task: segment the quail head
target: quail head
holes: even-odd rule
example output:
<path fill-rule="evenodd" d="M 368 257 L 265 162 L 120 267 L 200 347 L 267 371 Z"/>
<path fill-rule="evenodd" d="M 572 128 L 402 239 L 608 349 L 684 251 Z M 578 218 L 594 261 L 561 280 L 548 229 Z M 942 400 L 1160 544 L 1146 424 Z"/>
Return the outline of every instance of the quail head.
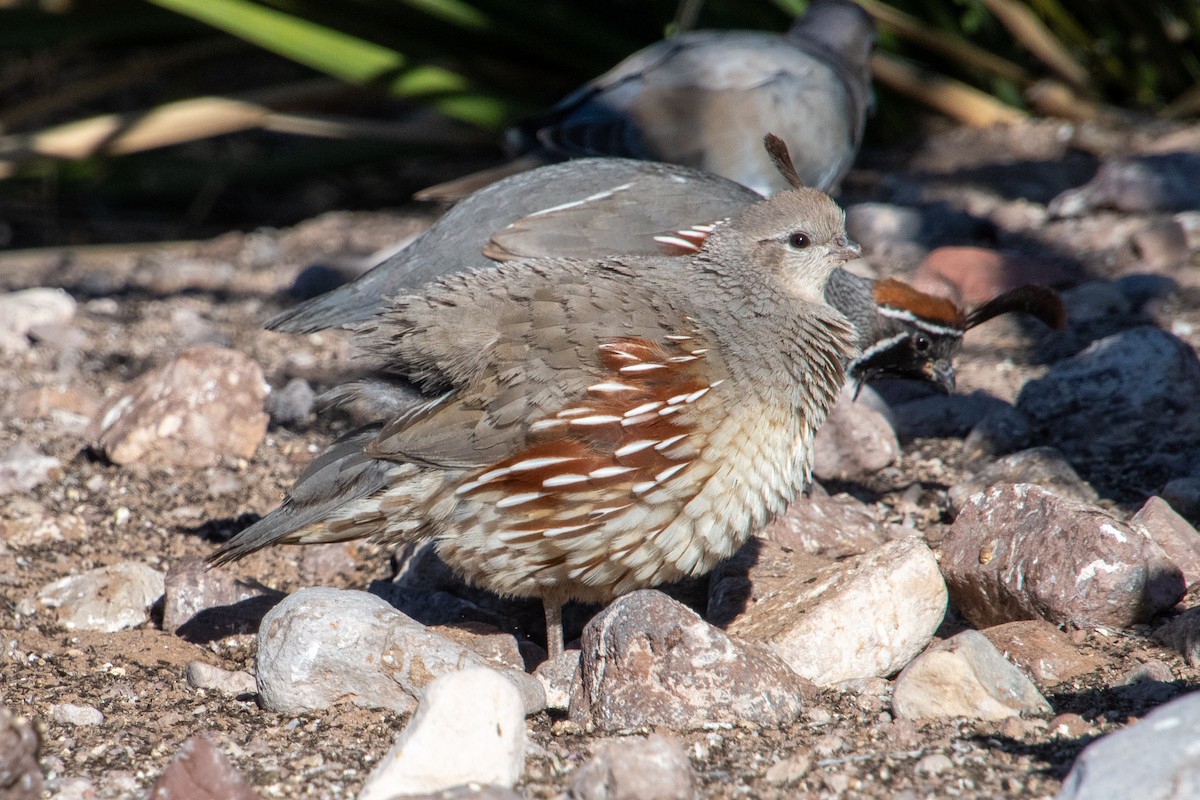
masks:
<path fill-rule="evenodd" d="M 758 146 L 762 131 L 775 131 L 791 148 L 804 185 L 834 192 L 857 155 L 871 102 L 870 59 L 875 40 L 874 21 L 859 5 L 849 0 L 813 0 L 785 34 L 760 31 L 691 31 L 648 45 L 563 99 L 549 111 L 509 131 L 510 150 L 521 157 L 513 164 L 425 190 L 424 199 L 457 199 L 507 174 L 551 161 L 588 156 L 618 156 L 687 165 L 727 177 L 767 195 L 788 186 Z"/>
<path fill-rule="evenodd" d="M 561 604 L 571 599 L 602 602 L 636 589 L 705 573 L 736 550 L 797 494 L 809 479 L 813 438 L 843 382 L 843 361 L 855 355 L 854 332 L 844 317 L 822 300 L 829 273 L 860 251 L 846 236 L 842 211 L 821 192 L 799 187 L 745 208 L 713 228 L 700 250 L 689 257 L 623 256 L 593 260 L 537 259 L 443 277 L 394 303 L 359 334 L 376 365 L 419 386 L 423 400 L 337 442 L 301 476 L 283 505 L 224 545 L 213 557 L 215 564 L 231 561 L 271 544 L 326 542 L 368 537 L 388 544 L 432 539 L 441 558 L 464 577 L 502 595 L 539 596 L 546 607 L 548 649 L 561 652 Z"/>
<path fill-rule="evenodd" d="M 857 386 L 878 377 L 908 378 L 930 383 L 948 393 L 954 391 L 956 379 L 954 360 L 961 348 L 964 333 L 997 316 L 1012 313 L 1027 313 L 1052 328 L 1062 328 L 1065 323 L 1065 311 L 1058 294 L 1047 287 L 1028 285 L 1007 292 L 968 312 L 948 299 L 927 294 L 895 279 L 870 280 L 839 269 L 834 273 L 826 289 L 827 300 L 846 315 L 857 331 L 860 354 L 847 364 L 847 379 Z"/>

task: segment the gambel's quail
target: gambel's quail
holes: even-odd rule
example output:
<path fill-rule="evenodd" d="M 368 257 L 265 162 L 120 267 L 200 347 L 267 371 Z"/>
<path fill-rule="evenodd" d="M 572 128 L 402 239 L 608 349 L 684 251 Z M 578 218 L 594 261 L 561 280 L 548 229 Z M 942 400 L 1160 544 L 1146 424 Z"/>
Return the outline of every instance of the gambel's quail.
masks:
<path fill-rule="evenodd" d="M 456 200 L 512 172 L 552 161 L 585 156 L 619 156 L 680 164 L 723 175 L 767 195 L 787 186 L 757 143 L 763 131 L 774 131 L 789 145 L 804 185 L 835 192 L 857 155 L 871 101 L 870 58 L 876 37 L 872 18 L 851 0 L 814 0 L 786 34 L 752 31 L 700 31 L 685 33 L 643 48 L 562 100 L 548 112 L 510 131 L 511 151 L 522 156 L 515 163 L 425 190 L 420 196 L 426 199 Z"/>
<path fill-rule="evenodd" d="M 783 509 L 809 480 L 813 438 L 843 382 L 843 361 L 854 354 L 854 332 L 844 316 L 824 302 L 822 293 L 831 271 L 860 252 L 845 234 L 843 213 L 824 193 L 799 187 L 750 206 L 714 226 L 700 250 L 689 257 L 623 256 L 593 260 L 537 259 L 443 277 L 394 303 L 359 334 L 378 366 L 420 385 L 425 401 L 336 443 L 302 475 L 283 505 L 224 545 L 212 558 L 222 564 L 275 543 L 329 542 L 367 537 L 392 544 L 432 538 L 442 559 L 466 578 L 501 595 L 541 597 L 546 608 L 548 649 L 553 656 L 562 650 L 561 606 L 570 599 L 605 602 L 626 592 L 708 572 Z"/>
<path fill-rule="evenodd" d="M 760 195 L 732 181 L 686 167 L 625 159 L 581 159 L 534 169 L 497 182 L 464 199 L 409 246 L 350 283 L 286 310 L 267 322 L 267 328 L 287 332 L 310 332 L 332 327 L 355 327 L 382 311 L 393 296 L 414 291 L 423 284 L 450 271 L 494 267 L 496 261 L 561 256 L 592 260 L 607 255 L 689 255 L 697 252 L 713 222 L 762 199 Z M 954 387 L 954 361 L 967 328 L 1007 311 L 1025 311 L 1052 325 L 1061 314 L 1061 303 L 1051 290 L 1035 287 L 999 297 L 969 316 L 948 300 L 924 294 L 896 280 L 873 281 L 836 268 L 825 290 L 826 300 L 854 323 L 862 356 L 847 364 L 847 377 L 858 383 L 881 376 L 926 380 L 948 391 Z M 388 385 L 376 383 L 376 403 L 390 404 Z"/>

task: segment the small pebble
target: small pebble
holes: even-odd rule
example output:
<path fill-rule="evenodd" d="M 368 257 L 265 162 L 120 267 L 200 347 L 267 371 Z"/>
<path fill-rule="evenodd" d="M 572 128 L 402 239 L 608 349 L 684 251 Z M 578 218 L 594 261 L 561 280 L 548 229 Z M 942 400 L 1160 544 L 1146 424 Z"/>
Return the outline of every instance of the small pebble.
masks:
<path fill-rule="evenodd" d="M 60 723 L 78 726 L 90 726 L 99 725 L 104 722 L 104 715 L 97 709 L 91 705 L 57 704 L 51 707 L 51 718 L 55 721 Z"/>
<path fill-rule="evenodd" d="M 914 767 L 917 774 L 928 776 L 936 776 L 952 768 L 954 764 L 947 755 L 940 753 L 934 753 L 925 756 L 918 760 Z"/>

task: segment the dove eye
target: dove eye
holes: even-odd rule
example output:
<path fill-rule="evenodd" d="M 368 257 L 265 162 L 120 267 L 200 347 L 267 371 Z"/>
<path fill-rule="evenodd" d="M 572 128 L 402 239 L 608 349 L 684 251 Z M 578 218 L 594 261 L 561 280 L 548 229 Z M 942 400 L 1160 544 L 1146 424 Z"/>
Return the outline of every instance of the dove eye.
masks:
<path fill-rule="evenodd" d="M 809 235 L 802 231 L 795 231 L 790 234 L 787 240 L 789 247 L 796 250 L 807 248 L 811 243 L 811 239 Z"/>

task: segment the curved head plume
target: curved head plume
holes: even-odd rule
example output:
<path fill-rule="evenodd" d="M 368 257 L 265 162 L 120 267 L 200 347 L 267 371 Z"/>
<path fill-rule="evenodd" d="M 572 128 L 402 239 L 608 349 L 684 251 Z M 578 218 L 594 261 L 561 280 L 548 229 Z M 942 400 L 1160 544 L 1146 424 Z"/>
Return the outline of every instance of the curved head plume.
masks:
<path fill-rule="evenodd" d="M 1034 317 L 1052 329 L 1062 329 L 1066 322 L 1066 314 L 1064 306 L 1058 293 L 1047 287 L 1035 285 L 1025 285 L 1002 294 L 984 303 L 967 314 L 963 330 L 969 330 L 995 317 L 1010 313 L 1024 313 Z"/>
<path fill-rule="evenodd" d="M 794 188 L 802 188 L 804 184 L 797 171 L 790 156 L 786 143 L 779 137 L 772 133 L 767 133 L 764 137 L 764 146 L 773 164 L 788 183 Z"/>

